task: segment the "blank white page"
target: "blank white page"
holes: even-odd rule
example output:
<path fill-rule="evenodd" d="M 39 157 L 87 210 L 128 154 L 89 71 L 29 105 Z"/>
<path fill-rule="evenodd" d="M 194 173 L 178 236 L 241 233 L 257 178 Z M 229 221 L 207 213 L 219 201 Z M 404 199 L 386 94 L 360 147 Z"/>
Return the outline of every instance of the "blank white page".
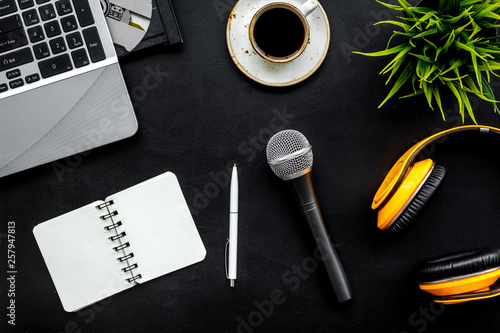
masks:
<path fill-rule="evenodd" d="M 118 232 L 125 231 L 126 235 L 122 241 L 131 243 L 128 252 L 133 252 L 134 256 L 128 263 L 138 263 L 138 268 L 133 270 L 134 274 L 141 274 L 141 278 L 136 281 L 142 283 L 176 270 L 201 261 L 205 258 L 206 251 L 193 220 L 177 179 L 173 173 L 168 172 L 108 197 L 106 200 L 113 200 L 114 204 L 109 208 L 118 211 L 118 219 L 123 223 Z"/>
<path fill-rule="evenodd" d="M 113 233 L 105 230 L 104 226 L 109 224 L 99 218 L 107 212 L 96 209 L 97 205 L 104 202 L 98 201 L 40 224 L 36 226 L 33 230 L 36 239 L 65 310 L 69 312 L 78 310 L 131 287 L 136 284 L 126 282 L 125 278 L 130 278 L 130 273 L 125 273 L 120 270 L 126 264 L 118 262 L 117 258 L 121 255 L 112 249 L 116 244 L 108 239 Z"/>

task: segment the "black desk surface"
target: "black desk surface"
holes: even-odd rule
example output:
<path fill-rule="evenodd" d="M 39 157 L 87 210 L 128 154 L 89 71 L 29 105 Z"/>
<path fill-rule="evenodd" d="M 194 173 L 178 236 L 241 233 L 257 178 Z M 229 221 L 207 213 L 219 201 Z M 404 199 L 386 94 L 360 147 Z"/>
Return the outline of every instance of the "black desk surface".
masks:
<path fill-rule="evenodd" d="M 1 323 L 10 332 L 199 332 L 307 331 L 328 332 L 492 332 L 500 323 L 500 298 L 444 307 L 432 305 L 430 296 L 419 290 L 414 277 L 418 264 L 436 255 L 478 247 L 500 246 L 498 152 L 499 138 L 492 136 L 462 135 L 432 147 L 432 157 L 449 170 L 445 183 L 415 225 L 408 231 L 393 238 L 376 229 L 376 214 L 370 209 L 371 199 L 388 169 L 402 153 L 416 141 L 440 130 L 461 124 L 453 97 L 446 97 L 448 121 L 443 122 L 438 111 L 429 111 L 423 97 L 391 101 L 379 111 L 377 107 L 389 90 L 378 73 L 388 59 L 350 55 L 351 50 L 375 51 L 383 48 L 393 28 L 370 26 L 385 9 L 374 1 L 351 0 L 323 1 L 332 29 L 331 47 L 324 63 L 314 75 L 296 86 L 280 89 L 264 87 L 248 79 L 235 66 L 228 53 L 225 38 L 227 17 L 236 0 L 184 1 L 173 2 L 185 42 L 181 47 L 153 52 L 122 62 L 123 73 L 135 105 L 140 130 L 132 138 L 103 147 L 71 160 L 70 171 L 57 175 L 52 163 L 0 179 Z M 31 230 L 37 224 L 167 171 L 176 172 L 207 250 L 205 261 L 133 288 L 76 313 L 65 313 Z M 315 157 L 313 179 L 326 224 L 350 280 L 354 296 L 351 301 L 337 305 L 324 268 L 313 259 L 314 242 L 287 186 L 273 175 L 265 160 L 265 148 L 269 135 L 284 127 L 302 131 L 313 145 Z M 239 275 L 233 290 L 225 278 L 224 249 L 228 231 L 229 188 L 227 180 L 229 167 L 237 161 L 240 173 Z M 7 325 L 7 222 L 16 221 L 16 327 Z M 500 127 L 500 116 L 493 113 L 491 106 L 473 99 L 478 122 Z M 492 83 L 499 95 L 499 81 Z M 269 305 L 277 297 L 280 304 Z"/>

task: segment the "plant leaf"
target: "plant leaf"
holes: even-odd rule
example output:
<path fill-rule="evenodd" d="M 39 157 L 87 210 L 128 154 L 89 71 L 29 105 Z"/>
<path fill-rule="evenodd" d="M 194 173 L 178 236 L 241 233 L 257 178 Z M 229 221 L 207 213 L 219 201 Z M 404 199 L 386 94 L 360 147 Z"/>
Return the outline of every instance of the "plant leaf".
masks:
<path fill-rule="evenodd" d="M 441 73 L 441 75 L 444 75 L 450 71 L 454 70 L 459 67 L 463 65 L 464 64 L 464 60 L 460 59 L 451 58 L 449 61 L 449 62 L 451 66 L 446 70 Z"/>
<path fill-rule="evenodd" d="M 498 113 L 500 113 L 500 110 L 497 105 L 498 101 L 495 100 L 495 96 L 493 91 L 491 88 L 490 84 L 483 78 L 482 83 L 483 90 L 486 96 L 492 101 L 494 108 L 494 110 Z"/>
<path fill-rule="evenodd" d="M 432 86 L 432 92 L 435 100 L 441 112 L 442 117 L 445 122 L 446 120 L 445 115 L 442 106 L 442 104 L 439 92 L 439 89 L 437 85 L 435 84 L 433 85 Z"/>
<path fill-rule="evenodd" d="M 428 103 L 429 107 L 433 110 L 432 101 L 432 89 L 430 89 L 425 81 L 421 81 L 422 89 L 424 92 L 424 94 Z"/>
<path fill-rule="evenodd" d="M 460 0 L 448 0 L 446 1 L 440 1 L 440 9 L 444 12 L 451 15 L 456 15 L 458 12 L 460 5 Z"/>
<path fill-rule="evenodd" d="M 398 91 L 413 73 L 415 70 L 415 66 L 414 64 L 410 62 L 403 71 L 399 77 L 394 84 L 388 95 L 378 107 L 379 108 L 391 97 Z"/>
<path fill-rule="evenodd" d="M 399 59 L 400 60 L 395 62 L 393 68 L 392 66 L 391 72 L 388 78 L 385 83 L 387 85 L 395 74 L 399 69 L 404 62 L 407 55 L 404 55 Z"/>
<path fill-rule="evenodd" d="M 408 46 L 401 51 L 384 67 L 380 73 L 380 74 L 384 74 L 390 71 L 395 65 L 398 61 L 402 61 L 404 60 L 400 60 L 413 48 L 409 45 L 406 45 Z"/>
<path fill-rule="evenodd" d="M 463 102 L 460 94 L 454 84 L 455 83 L 445 80 L 444 81 L 445 85 L 450 89 L 455 96 L 457 100 L 459 107 L 459 112 L 462 117 L 462 124 L 464 121 L 464 102 Z"/>
<path fill-rule="evenodd" d="M 432 83 L 434 79 L 430 80 L 428 79 L 430 75 L 434 73 L 439 68 L 437 64 L 434 63 L 427 72 L 425 76 L 421 79 L 424 80 L 430 83 Z"/>
<path fill-rule="evenodd" d="M 415 8 L 409 4 L 406 0 L 398 0 L 398 1 L 400 4 L 402 9 L 406 14 L 409 17 L 415 17 L 413 12 L 411 9 L 411 8 Z"/>
<path fill-rule="evenodd" d="M 413 92 L 413 93 L 399 97 L 401 99 L 407 98 L 409 97 L 413 97 L 419 95 L 423 93 L 423 90 L 421 89 L 418 90 Z"/>
<path fill-rule="evenodd" d="M 476 24 L 474 24 L 474 29 L 470 36 L 471 39 L 479 32 L 482 30 L 480 26 Z"/>
<path fill-rule="evenodd" d="M 388 49 L 387 49 L 380 51 L 368 53 L 361 52 L 355 51 L 353 53 L 367 56 L 376 57 L 382 56 L 389 55 L 400 52 L 408 48 L 408 50 L 411 49 L 407 45 L 403 44 L 401 44 Z"/>
<path fill-rule="evenodd" d="M 399 6 L 386 3 L 385 3 L 381 1 L 377 0 L 375 1 L 382 5 L 388 8 L 398 11 L 402 11 L 402 8 Z"/>
<path fill-rule="evenodd" d="M 487 18 L 491 18 L 496 20 L 500 19 L 500 15 L 496 14 L 495 11 L 500 8 L 500 3 L 493 4 L 489 4 L 490 1 L 485 1 L 483 4 L 484 9 L 480 9 L 480 10 L 473 14 L 474 19 Z"/>
<path fill-rule="evenodd" d="M 375 23 L 374 25 L 385 24 L 389 24 L 397 26 L 404 29 L 406 33 L 411 28 L 410 25 L 409 25 L 405 23 L 400 21 L 387 20 L 385 21 L 380 21 Z"/>
<path fill-rule="evenodd" d="M 475 74 L 476 74 L 476 78 L 478 83 L 482 91 L 481 78 L 481 73 L 478 69 L 477 59 L 475 54 L 473 53 L 471 53 L 471 58 Z"/>
<path fill-rule="evenodd" d="M 429 63 L 434 63 L 434 60 L 432 58 L 422 55 L 417 54 L 410 52 L 408 54 L 413 56 L 419 59 Z"/>
<path fill-rule="evenodd" d="M 467 109 L 469 115 L 475 124 L 477 125 L 477 122 L 474 115 L 469 99 L 466 92 L 463 90 L 458 90 L 466 109 Z M 464 122 L 464 118 L 462 115 L 462 122 Z"/>
<path fill-rule="evenodd" d="M 434 34 L 438 33 L 438 29 L 437 28 L 433 28 L 435 29 L 428 30 L 414 36 L 413 38 L 419 38 Z"/>
<path fill-rule="evenodd" d="M 475 54 L 477 56 L 481 58 L 484 58 L 480 56 L 473 47 L 472 45 L 469 46 L 462 43 L 456 40 L 454 41 L 454 45 L 455 45 L 459 48 Z"/>
<path fill-rule="evenodd" d="M 445 44 L 443 47 L 443 51 L 444 49 L 445 53 L 448 53 L 449 48 L 455 40 L 455 36 L 456 38 L 454 31 L 451 31 Z"/>

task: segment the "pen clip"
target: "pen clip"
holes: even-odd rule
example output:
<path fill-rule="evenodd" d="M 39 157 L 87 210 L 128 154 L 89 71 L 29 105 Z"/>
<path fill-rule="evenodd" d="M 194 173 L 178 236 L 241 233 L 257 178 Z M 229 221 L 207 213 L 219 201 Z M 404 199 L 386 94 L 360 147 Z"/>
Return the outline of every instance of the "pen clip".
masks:
<path fill-rule="evenodd" d="M 229 278 L 228 275 L 228 261 L 227 252 L 230 240 L 228 238 L 225 246 L 225 268 L 226 276 L 227 280 Z"/>

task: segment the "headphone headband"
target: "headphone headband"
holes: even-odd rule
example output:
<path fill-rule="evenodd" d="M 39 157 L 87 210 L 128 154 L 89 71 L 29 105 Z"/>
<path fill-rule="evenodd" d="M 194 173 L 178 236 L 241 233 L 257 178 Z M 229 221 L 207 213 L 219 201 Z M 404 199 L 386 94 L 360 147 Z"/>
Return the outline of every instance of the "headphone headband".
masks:
<path fill-rule="evenodd" d="M 420 141 L 413 146 L 401 156 L 391 169 L 385 178 L 382 184 L 375 195 L 372 204 L 372 209 L 380 209 L 393 195 L 403 180 L 409 168 L 415 159 L 426 146 L 446 136 L 456 133 L 466 131 L 478 131 L 482 133 L 488 133 L 490 132 L 500 134 L 500 129 L 495 127 L 479 125 L 465 125 L 442 131 Z"/>

